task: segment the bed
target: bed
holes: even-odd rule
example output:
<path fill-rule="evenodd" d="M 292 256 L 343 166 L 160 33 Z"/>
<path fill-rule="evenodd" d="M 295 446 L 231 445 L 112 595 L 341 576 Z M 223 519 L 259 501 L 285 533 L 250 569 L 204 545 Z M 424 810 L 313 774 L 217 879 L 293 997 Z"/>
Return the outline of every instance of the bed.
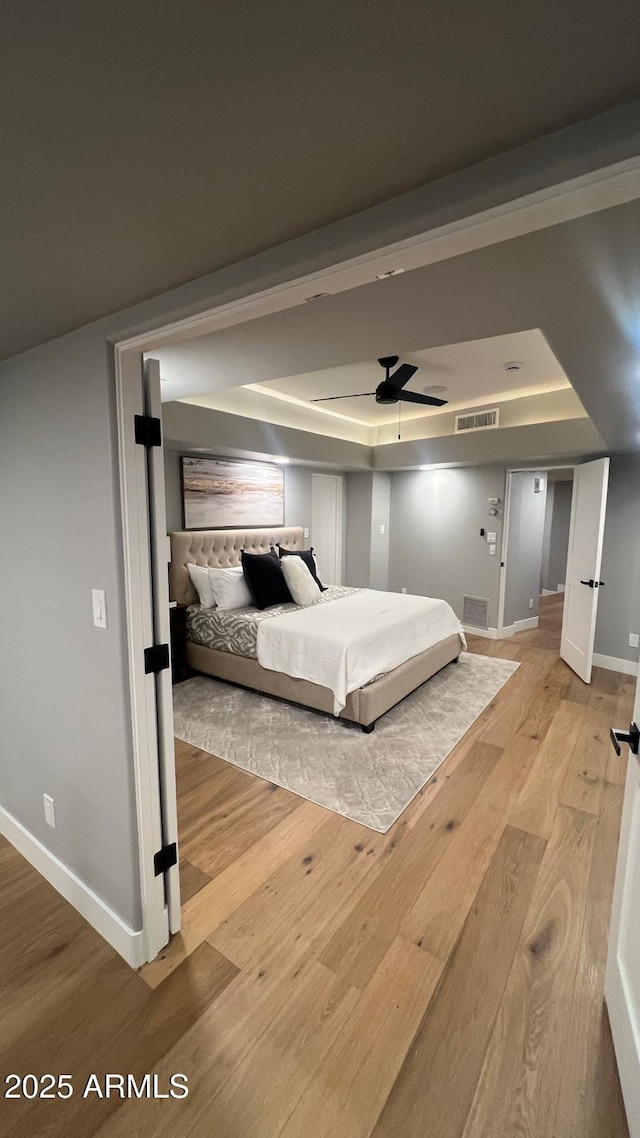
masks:
<path fill-rule="evenodd" d="M 264 621 L 262 637 L 274 658 L 281 639 L 300 623 L 344 619 L 350 608 L 357 612 L 374 597 L 373 592 L 336 587 L 323 595 L 321 603 L 293 613 L 295 606 L 284 606 L 276 611 L 236 610 L 224 614 L 202 610 L 187 568 L 188 563 L 220 569 L 240 565 L 242 549 L 249 553 L 267 553 L 275 544 L 292 551 L 305 549 L 303 530 L 299 527 L 282 527 L 275 529 L 182 531 L 171 533 L 170 597 L 179 604 L 187 606 L 187 662 L 193 670 L 328 714 L 336 714 L 336 692 L 329 687 L 264 665 L 257 659 L 256 645 L 259 627 Z M 444 606 L 452 616 L 441 625 L 445 633 L 433 644 L 346 693 L 338 717 L 359 725 L 367 732 L 373 730 L 377 720 L 396 704 L 448 664 L 457 660 L 464 643 L 462 629 L 449 606 Z M 374 594 L 379 598 L 399 603 L 397 594 Z M 369 597 L 358 600 L 353 594 L 368 593 Z M 419 600 L 404 597 L 402 603 Z M 445 605 L 433 600 L 432 605 Z"/>

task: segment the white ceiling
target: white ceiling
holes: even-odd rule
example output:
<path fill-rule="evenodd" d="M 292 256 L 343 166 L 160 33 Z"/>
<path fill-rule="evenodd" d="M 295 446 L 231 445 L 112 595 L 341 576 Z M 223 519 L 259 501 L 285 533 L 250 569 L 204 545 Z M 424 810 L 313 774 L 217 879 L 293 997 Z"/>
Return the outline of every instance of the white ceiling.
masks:
<path fill-rule="evenodd" d="M 451 379 L 453 374 L 435 370 L 456 365 L 455 382 L 466 395 L 455 402 L 498 395 L 497 381 L 490 377 L 509 358 L 537 361 L 533 385 L 569 381 L 582 408 L 612 451 L 640 449 L 640 334 L 638 330 L 640 199 L 582 217 L 323 298 L 153 351 L 160 360 L 165 401 L 183 398 L 247 415 L 366 443 L 370 431 L 390 429 L 362 422 L 364 399 L 355 400 L 348 409 L 356 414 L 339 420 L 323 404 L 320 412 L 299 397 L 339 373 L 373 391 L 379 356 L 401 351 L 407 360 L 420 356 L 433 362 L 422 386 Z M 493 353 L 480 385 L 474 389 L 459 354 L 473 356 L 479 343 Z M 287 404 L 267 393 L 271 384 L 296 392 L 297 405 Z M 526 337 L 539 337 L 549 354 L 529 354 Z M 304 416 L 304 424 L 291 419 L 291 408 Z M 438 412 L 430 412 L 424 422 L 438 423 Z M 276 401 L 283 417 L 270 419 Z M 246 399 L 244 410 L 236 410 L 240 398 Z M 524 390 L 526 376 L 516 372 Z"/>
<path fill-rule="evenodd" d="M 406 386 L 407 391 L 419 392 L 432 385 L 446 385 L 447 391 L 433 393 L 449 402 L 444 408 L 422 408 L 408 404 L 402 405 L 402 419 L 406 421 L 481 405 L 489 402 L 545 393 L 570 387 L 569 381 L 541 332 L 533 329 L 525 331 L 400 354 L 401 361 L 417 365 L 419 369 Z M 375 358 L 364 362 L 273 380 L 250 388 L 274 396 L 283 395 L 317 410 L 311 399 L 342 394 L 371 392 L 384 377 L 384 372 Z M 332 416 L 346 416 L 365 425 L 378 426 L 397 422 L 399 407 L 378 405 L 373 397 L 338 400 L 320 404 L 322 410 Z M 507 362 L 522 364 L 518 372 L 504 370 Z M 233 410 L 232 393 L 228 393 L 223 410 Z M 236 410 L 242 413 L 242 400 L 240 396 Z M 325 416 L 323 422 L 328 434 L 330 429 Z M 215 400 L 208 404 L 215 407 Z"/>

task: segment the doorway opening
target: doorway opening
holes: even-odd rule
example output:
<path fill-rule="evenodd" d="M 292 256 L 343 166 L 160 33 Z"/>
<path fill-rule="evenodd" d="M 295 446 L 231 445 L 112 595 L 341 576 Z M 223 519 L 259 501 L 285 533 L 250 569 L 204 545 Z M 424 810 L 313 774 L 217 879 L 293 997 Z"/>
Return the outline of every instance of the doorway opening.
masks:
<path fill-rule="evenodd" d="M 163 682 L 144 666 L 148 647 L 164 647 L 154 642 L 159 634 L 164 642 L 169 639 L 168 621 L 167 565 L 160 562 L 168 549 L 160 532 L 155 551 L 156 568 L 151 570 L 149 552 L 149 493 L 146 458 L 132 436 L 134 419 L 147 414 L 141 370 L 143 354 L 174 347 L 222 330 L 228 347 L 236 326 L 293 309 L 301 328 L 310 311 L 317 311 L 320 323 L 331 311 L 330 305 L 306 308 L 306 302 L 324 295 L 334 296 L 380 280 L 395 266 L 401 250 L 403 269 L 428 268 L 438 260 L 455 258 L 467 247 L 472 250 L 499 241 L 501 223 L 507 226 L 509 241 L 516 231 L 525 232 L 554 223 L 552 204 L 559 198 L 555 187 L 552 203 L 523 201 L 518 209 L 515 230 L 513 201 L 501 216 L 476 216 L 455 227 L 441 227 L 401 243 L 332 264 L 331 268 L 309 270 L 309 262 L 303 262 L 278 284 L 266 284 L 269 276 L 260 277 L 239 299 L 222 301 L 202 315 L 188 316 L 115 344 L 115 368 L 118 414 L 118 443 L 120 455 L 124 566 L 134 772 L 138 822 L 145 960 L 154 958 L 167 940 L 170 929 L 167 911 L 166 873 L 163 847 L 171 846 L 160 806 L 159 738 L 168 732 L 172 713 Z M 323 347 L 330 343 L 334 353 L 336 320 L 329 318 L 330 335 L 317 335 L 312 343 Z M 344 415 L 345 438 L 356 441 L 361 427 Z M 301 367 L 319 366 L 323 361 L 311 361 L 307 343 Z M 228 359 L 219 356 L 220 374 L 228 380 Z M 345 354 L 352 364 L 363 358 L 354 348 Z M 164 786 L 170 790 L 171 762 L 168 758 Z M 181 422 L 194 413 L 180 404 Z M 187 390 L 176 390 L 175 401 L 181 403 Z M 154 598 L 152 575 L 156 573 L 159 590 Z M 176 351 L 172 362 L 179 369 L 181 352 Z M 194 386 L 207 389 L 201 374 Z M 253 390 L 250 398 L 259 401 L 263 393 Z M 259 450 L 245 442 L 243 451 Z M 386 536 L 383 522 L 379 525 L 379 536 Z M 343 321 L 341 327 L 352 328 L 353 322 Z M 228 385 L 242 385 L 237 376 Z M 210 450 L 198 440 L 196 448 Z M 282 399 L 284 418 L 288 399 Z M 246 366 L 247 352 L 240 357 Z M 546 212 L 542 221 L 541 204 Z"/>
<path fill-rule="evenodd" d="M 560 647 L 569 541 L 574 474 L 572 466 L 509 471 L 503 553 L 503 583 L 501 593 L 500 629 L 504 635 L 537 631 L 549 641 L 548 647 Z"/>

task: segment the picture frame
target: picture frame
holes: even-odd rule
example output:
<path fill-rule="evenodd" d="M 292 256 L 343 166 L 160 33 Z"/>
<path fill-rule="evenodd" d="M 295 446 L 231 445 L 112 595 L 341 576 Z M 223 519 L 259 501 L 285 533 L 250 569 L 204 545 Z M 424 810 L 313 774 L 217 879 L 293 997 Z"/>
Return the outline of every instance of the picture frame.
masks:
<path fill-rule="evenodd" d="M 284 526 L 284 469 L 278 464 L 213 456 L 181 455 L 181 483 L 183 526 L 186 530 L 264 528 Z"/>

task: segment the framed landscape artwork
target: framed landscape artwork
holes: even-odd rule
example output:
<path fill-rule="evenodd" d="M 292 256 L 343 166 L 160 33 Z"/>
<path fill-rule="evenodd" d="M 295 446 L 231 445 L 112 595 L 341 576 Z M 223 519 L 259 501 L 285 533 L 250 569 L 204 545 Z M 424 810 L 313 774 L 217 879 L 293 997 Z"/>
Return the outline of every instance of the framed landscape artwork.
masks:
<path fill-rule="evenodd" d="M 284 524 L 284 475 L 282 467 L 273 464 L 225 459 L 181 456 L 184 528 L 189 529 L 212 529 L 280 526 Z"/>

